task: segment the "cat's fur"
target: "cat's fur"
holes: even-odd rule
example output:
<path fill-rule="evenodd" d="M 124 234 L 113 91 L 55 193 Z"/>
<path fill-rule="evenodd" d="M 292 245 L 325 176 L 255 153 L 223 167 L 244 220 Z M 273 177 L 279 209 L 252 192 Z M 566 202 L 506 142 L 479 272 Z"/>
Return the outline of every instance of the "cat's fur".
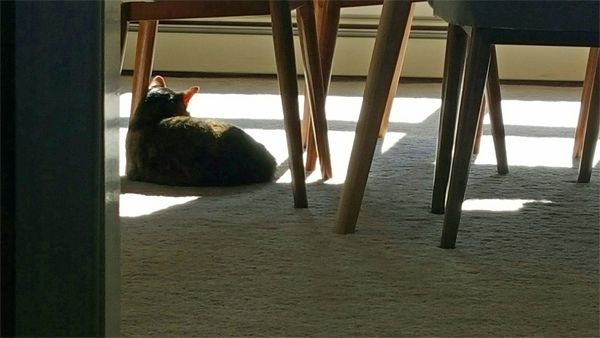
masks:
<path fill-rule="evenodd" d="M 271 181 L 275 173 L 276 161 L 263 145 L 257 142 L 238 127 L 217 120 L 191 117 L 186 108 L 191 97 L 198 92 L 199 87 L 192 87 L 183 92 L 176 93 L 167 87 L 163 78 L 158 76 L 153 79 L 147 96 L 142 100 L 130 122 L 126 140 L 127 162 L 127 176 L 130 180 L 150 182 L 167 185 L 204 186 L 226 186 Z"/>

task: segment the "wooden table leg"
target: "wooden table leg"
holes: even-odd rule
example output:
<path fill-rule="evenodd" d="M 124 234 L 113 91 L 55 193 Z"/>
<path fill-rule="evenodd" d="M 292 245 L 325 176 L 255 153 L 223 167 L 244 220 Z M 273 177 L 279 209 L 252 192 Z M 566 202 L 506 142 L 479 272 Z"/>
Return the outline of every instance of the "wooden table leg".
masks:
<path fill-rule="evenodd" d="M 585 135 L 580 163 L 578 179 L 578 183 L 589 183 L 591 176 L 596 145 L 598 140 L 600 119 L 600 88 L 599 84 L 600 80 L 600 67 L 596 66 L 593 79 L 592 79 L 589 111 L 586 124 Z M 596 56 L 595 62 L 597 66 L 600 58 L 600 57 L 597 53 Z"/>
<path fill-rule="evenodd" d="M 275 54 L 278 78 L 282 101 L 284 117 L 284 123 L 288 147 L 289 160 L 292 177 L 292 187 L 294 198 L 294 206 L 297 208 L 305 208 L 308 206 L 305 182 L 305 175 L 302 157 L 303 152 L 302 147 L 298 101 L 298 93 L 293 38 L 290 9 L 287 1 L 271 0 L 270 6 Z"/>
<path fill-rule="evenodd" d="M 338 208 L 335 232 L 345 234 L 354 232 L 367 180 L 377 141 L 378 132 L 383 117 L 386 101 L 393 78 L 393 70 L 396 66 L 404 34 L 412 3 L 405 1 L 389 0 L 384 2 L 380 24 L 377 35 L 372 59 L 367 79 L 361 111 L 357 125 L 355 137 L 347 174 Z"/>
<path fill-rule="evenodd" d="M 154 55 L 156 32 L 157 34 L 158 21 L 154 20 L 139 21 L 139 24 L 136 52 L 132 80 L 132 91 L 131 110 L 130 121 L 133 116 L 142 98 L 145 97 L 148 89 L 150 76 L 152 71 Z"/>

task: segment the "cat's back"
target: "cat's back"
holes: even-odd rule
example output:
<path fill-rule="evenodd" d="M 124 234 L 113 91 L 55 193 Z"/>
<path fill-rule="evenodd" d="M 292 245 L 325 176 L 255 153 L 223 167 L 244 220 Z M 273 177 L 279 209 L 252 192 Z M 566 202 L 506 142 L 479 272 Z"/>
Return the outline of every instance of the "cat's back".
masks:
<path fill-rule="evenodd" d="M 157 76 L 153 80 L 145 99 L 141 101 L 135 113 L 130 120 L 126 141 L 127 159 L 127 175 L 129 179 L 172 185 L 233 185 L 268 181 L 273 178 L 276 165 L 275 159 L 263 146 L 239 128 L 219 120 L 191 117 L 187 109 L 188 104 L 194 94 L 200 90 L 196 85 L 182 92 L 176 92 L 166 87 L 164 78 Z"/>
<path fill-rule="evenodd" d="M 160 122 L 145 148 L 150 149 L 161 159 L 161 168 L 168 168 L 171 173 L 178 172 L 180 177 L 188 184 L 201 185 L 231 185 L 269 181 L 273 178 L 276 165 L 275 160 L 263 145 L 257 142 L 240 128 L 219 120 L 186 116 L 178 116 L 165 119 Z"/>

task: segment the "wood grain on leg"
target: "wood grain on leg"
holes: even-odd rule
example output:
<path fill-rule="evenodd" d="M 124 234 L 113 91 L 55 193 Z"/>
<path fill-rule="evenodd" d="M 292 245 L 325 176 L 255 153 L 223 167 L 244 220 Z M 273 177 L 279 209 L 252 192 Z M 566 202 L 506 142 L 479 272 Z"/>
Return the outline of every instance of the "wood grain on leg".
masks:
<path fill-rule="evenodd" d="M 583 142 L 585 135 L 586 126 L 591 106 L 592 86 L 596 70 L 598 67 L 598 57 L 600 49 L 598 48 L 590 48 L 582 90 L 580 112 L 575 135 L 573 153 L 573 158 L 576 159 L 580 158 L 582 154 Z"/>
<path fill-rule="evenodd" d="M 400 1 L 390 0 L 384 2 L 381 18 L 365 88 L 364 97 L 358 122 L 347 174 L 338 208 L 335 232 L 345 234 L 354 232 L 367 180 L 377 141 L 379 128 L 383 117 L 386 101 L 393 78 L 393 70 L 396 66 L 400 49 L 411 7 L 411 3 L 407 1 Z"/>
<path fill-rule="evenodd" d="M 302 157 L 302 147 L 298 101 L 298 91 L 291 19 L 289 5 L 286 1 L 274 0 L 270 0 L 270 6 L 275 54 L 279 86 L 282 100 L 284 119 L 284 124 L 287 140 L 290 168 L 292 176 L 292 185 L 294 200 L 294 206 L 297 208 L 306 208 L 308 205 L 305 181 L 305 175 Z"/>
<path fill-rule="evenodd" d="M 314 7 L 317 31 L 322 73 L 323 77 L 323 85 L 326 99 L 330 82 L 332 71 L 332 65 L 339 23 L 340 13 L 340 0 L 317 0 Z M 310 171 L 314 170 L 317 158 L 317 152 L 313 137 L 314 137 L 314 130 L 310 128 L 311 124 L 310 111 L 310 105 L 308 101 L 305 101 L 303 128 L 303 138 L 305 147 L 307 151 L 306 166 L 306 170 Z"/>
<path fill-rule="evenodd" d="M 383 138 L 387 132 L 389 125 L 389 120 L 393 103 L 399 83 L 408 44 L 414 13 L 415 4 L 413 3 L 410 10 L 409 16 L 407 20 L 401 47 L 394 73 L 393 79 L 389 89 L 388 96 L 386 100 L 386 104 L 381 126 L 380 127 L 378 137 Z"/>
<path fill-rule="evenodd" d="M 599 84 L 600 80 L 600 67 L 596 66 L 591 86 L 591 96 L 589 101 L 590 106 L 586 124 L 582 153 L 580 163 L 578 179 L 578 183 L 587 183 L 590 181 L 592 170 L 596 146 L 598 140 L 600 119 L 600 88 Z M 600 57 L 597 53 L 596 56 L 595 62 L 597 66 L 600 58 Z"/>
<path fill-rule="evenodd" d="M 127 11 L 126 7 L 122 8 L 121 12 L 120 25 L 120 53 L 121 51 L 120 57 L 121 55 L 120 66 L 119 71 L 122 72 L 124 63 L 125 55 L 125 49 L 127 37 L 128 27 L 129 23 L 127 19 L 128 15 L 128 11 Z"/>
<path fill-rule="evenodd" d="M 327 122 L 325 112 L 325 89 L 323 83 L 323 75 L 321 67 L 321 61 L 314 11 L 312 2 L 307 1 L 305 5 L 298 8 L 298 26 L 302 36 L 301 43 L 304 63 L 306 72 L 305 75 L 309 90 L 308 92 L 309 102 L 311 106 L 311 126 L 314 132 L 314 136 L 321 170 L 322 179 L 326 180 L 332 177 L 332 172 L 329 147 Z"/>
<path fill-rule="evenodd" d="M 131 110 L 130 121 L 134 114 L 136 109 L 139 104 L 141 99 L 146 95 L 148 89 L 150 76 L 152 71 L 155 45 L 155 39 L 158 25 L 158 21 L 154 20 L 139 21 L 139 27 L 138 31 L 137 44 L 132 81 L 132 89 Z"/>

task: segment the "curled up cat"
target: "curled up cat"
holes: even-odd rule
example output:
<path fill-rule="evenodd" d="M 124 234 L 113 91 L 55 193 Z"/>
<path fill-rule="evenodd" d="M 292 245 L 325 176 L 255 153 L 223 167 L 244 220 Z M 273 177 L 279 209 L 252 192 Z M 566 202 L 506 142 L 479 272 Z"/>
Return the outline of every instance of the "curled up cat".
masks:
<path fill-rule="evenodd" d="M 126 141 L 127 162 L 126 167 L 127 178 L 134 181 L 143 181 L 166 185 L 191 186 L 228 186 L 272 181 L 275 172 L 276 161 L 266 148 L 238 127 L 217 120 L 192 117 L 186 109 L 191 97 L 199 91 L 199 87 L 192 87 L 182 92 L 177 93 L 166 87 L 164 78 L 157 76 L 152 81 L 147 95 L 141 102 L 130 120 Z"/>

